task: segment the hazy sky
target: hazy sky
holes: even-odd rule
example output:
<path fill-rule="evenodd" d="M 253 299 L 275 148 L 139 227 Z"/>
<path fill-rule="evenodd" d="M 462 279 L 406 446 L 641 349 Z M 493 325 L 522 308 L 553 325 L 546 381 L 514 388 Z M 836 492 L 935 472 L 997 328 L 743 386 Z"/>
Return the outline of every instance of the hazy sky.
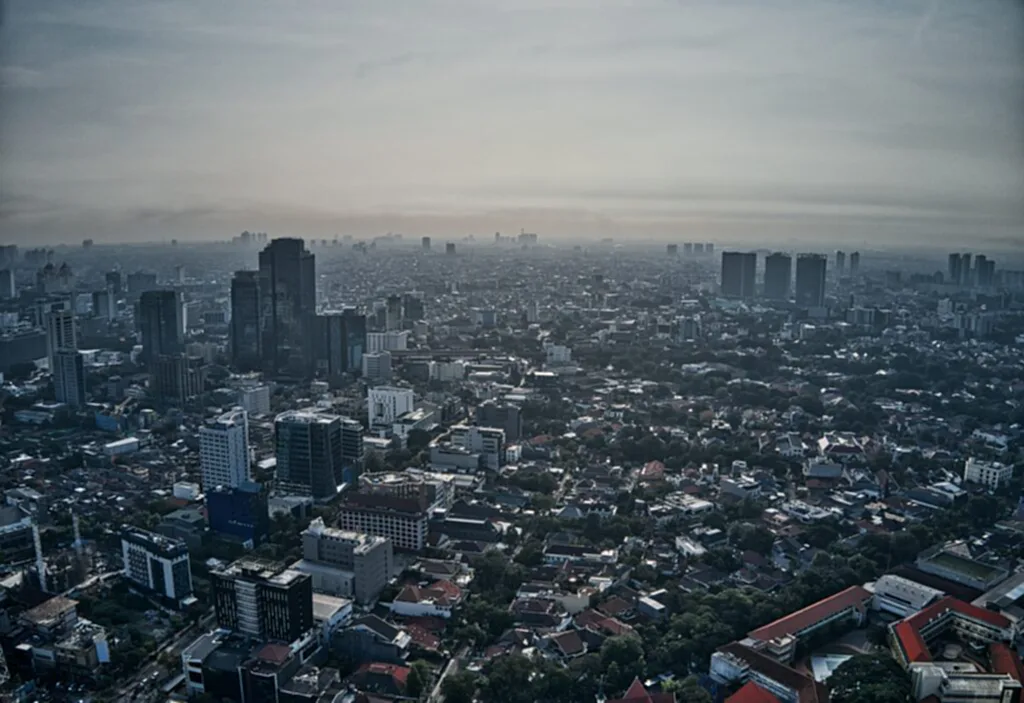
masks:
<path fill-rule="evenodd" d="M 1010 0 L 6 0 L 0 66 L 0 241 L 151 240 L 171 237 L 225 239 L 245 229 L 320 237 L 334 234 L 481 235 L 524 228 L 546 235 L 764 240 L 786 238 L 899 244 L 981 240 L 1024 246 L 1024 4 Z"/>

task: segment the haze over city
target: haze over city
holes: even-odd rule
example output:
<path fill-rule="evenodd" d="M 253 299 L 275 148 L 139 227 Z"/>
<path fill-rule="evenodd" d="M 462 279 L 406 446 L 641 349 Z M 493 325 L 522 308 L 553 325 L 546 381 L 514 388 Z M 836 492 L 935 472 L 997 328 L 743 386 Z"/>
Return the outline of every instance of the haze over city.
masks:
<path fill-rule="evenodd" d="M 1024 156 L 1021 140 L 1024 10 L 1013 0 L 897 2 L 765 0 L 753 2 L 434 1 L 342 2 L 323 0 L 292 4 L 262 0 L 153 2 L 8 0 L 0 48 L 0 238 L 9 242 L 120 241 L 226 239 L 245 228 L 301 236 L 374 236 L 390 230 L 411 235 L 458 236 L 527 229 L 558 238 L 701 239 L 755 244 L 793 241 L 912 246 L 972 241 L 1003 249 L 1020 246 L 1024 221 Z"/>

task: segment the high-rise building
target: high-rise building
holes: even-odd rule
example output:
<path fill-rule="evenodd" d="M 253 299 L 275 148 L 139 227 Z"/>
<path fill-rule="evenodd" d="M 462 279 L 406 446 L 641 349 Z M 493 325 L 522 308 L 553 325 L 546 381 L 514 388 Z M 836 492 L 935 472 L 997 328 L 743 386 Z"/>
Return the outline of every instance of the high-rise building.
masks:
<path fill-rule="evenodd" d="M 258 640 L 267 640 L 289 644 L 300 638 L 314 626 L 312 582 L 310 576 L 268 561 L 244 558 L 224 568 L 210 572 L 213 588 L 215 608 L 218 625 Z"/>
<path fill-rule="evenodd" d="M 792 278 L 792 257 L 787 254 L 779 253 L 774 253 L 767 256 L 765 260 L 764 289 L 765 297 L 774 300 L 789 300 Z"/>
<path fill-rule="evenodd" d="M 709 255 L 714 253 L 714 249 L 715 245 L 707 241 L 704 245 L 704 252 Z"/>
<path fill-rule="evenodd" d="M 353 484 L 358 478 L 361 470 L 364 454 L 363 426 L 357 421 L 349 417 L 340 416 L 342 455 L 342 478 L 345 483 Z"/>
<path fill-rule="evenodd" d="M 220 537 L 235 541 L 249 549 L 263 544 L 269 533 L 270 523 L 267 491 L 260 484 L 253 482 L 243 482 L 235 487 L 221 486 L 205 491 L 207 514 L 211 531 Z"/>
<path fill-rule="evenodd" d="M 387 297 L 386 306 L 386 318 L 385 327 L 386 331 L 394 331 L 401 330 L 403 325 L 403 300 L 401 295 L 391 295 Z"/>
<path fill-rule="evenodd" d="M 64 350 L 77 350 L 77 336 L 74 312 L 63 308 L 49 312 L 46 317 L 47 339 L 47 349 L 51 373 L 56 367 L 56 353 Z"/>
<path fill-rule="evenodd" d="M 423 320 L 425 316 L 425 308 L 422 293 L 413 291 L 405 294 L 403 298 L 404 319 L 415 322 Z"/>
<path fill-rule="evenodd" d="M 493 400 L 487 400 L 476 407 L 475 418 L 477 424 L 484 427 L 500 428 L 504 430 L 506 441 L 511 443 L 519 441 L 523 434 L 523 423 L 521 411 L 519 407 L 510 403 L 503 403 Z"/>
<path fill-rule="evenodd" d="M 132 297 L 137 299 L 144 292 L 158 289 L 157 278 L 155 274 L 138 271 L 127 275 L 126 281 L 128 292 Z"/>
<path fill-rule="evenodd" d="M 367 353 L 362 355 L 362 374 L 367 383 L 372 384 L 383 384 L 390 383 L 392 379 L 392 367 L 391 363 L 392 359 L 391 353 L 387 351 L 379 351 L 381 352 Z"/>
<path fill-rule="evenodd" d="M 421 238 L 421 246 L 423 251 L 431 251 L 431 238 L 426 236 Z"/>
<path fill-rule="evenodd" d="M 259 326 L 264 336 L 263 341 L 264 370 L 274 374 L 303 377 L 312 373 L 313 357 L 311 326 L 316 304 L 315 256 L 306 249 L 302 239 L 294 238 L 273 239 L 259 255 L 259 271 L 262 320 Z"/>
<path fill-rule="evenodd" d="M 237 407 L 207 423 L 199 429 L 199 443 L 202 486 L 207 491 L 219 486 L 224 486 L 233 488 L 251 480 L 248 416 L 244 409 Z"/>
<path fill-rule="evenodd" d="M 183 314 L 179 292 L 174 290 L 150 290 L 142 293 L 138 306 L 139 315 L 138 324 L 142 346 L 142 361 L 149 362 L 163 355 L 176 355 L 184 352 L 183 324 Z"/>
<path fill-rule="evenodd" d="M 60 349 L 54 355 L 53 379 L 57 401 L 72 407 L 81 407 L 85 405 L 86 399 L 86 380 L 82 354 L 76 350 L 70 349 Z"/>
<path fill-rule="evenodd" d="M 961 256 L 961 272 L 960 285 L 967 286 L 972 285 L 972 255 L 969 253 L 963 253 Z"/>
<path fill-rule="evenodd" d="M 93 315 L 98 318 L 110 321 L 116 319 L 116 296 L 110 287 L 102 291 L 94 291 L 92 294 L 92 307 Z"/>
<path fill-rule="evenodd" d="M 204 360 L 200 357 L 183 354 L 158 356 L 149 363 L 151 389 L 154 397 L 165 403 L 173 403 L 184 404 L 198 397 L 203 393 L 207 369 Z"/>
<path fill-rule="evenodd" d="M 316 316 L 314 328 L 316 367 L 318 375 L 336 378 L 344 374 L 354 374 L 361 369 L 367 338 L 365 317 L 351 307 L 338 312 L 325 312 Z"/>
<path fill-rule="evenodd" d="M 318 412 L 314 410 L 294 410 L 279 414 L 275 420 L 275 435 L 277 482 L 281 488 L 294 494 L 311 496 L 316 500 L 328 500 L 335 497 L 344 479 L 344 464 L 341 416 Z"/>
<path fill-rule="evenodd" d="M 684 256 L 688 256 L 692 255 L 694 246 L 692 242 L 685 242 L 683 246 L 683 250 Z"/>
<path fill-rule="evenodd" d="M 379 594 L 389 581 L 393 562 L 393 548 L 390 539 L 353 531 L 327 527 L 321 518 L 314 519 L 302 534 L 303 561 L 292 567 L 312 575 L 314 590 L 354 599 L 364 606 L 375 602 Z M 322 570 L 321 565 L 330 567 Z"/>
<path fill-rule="evenodd" d="M 0 299 L 12 299 L 17 297 L 15 274 L 12 269 L 5 268 L 0 271 Z"/>
<path fill-rule="evenodd" d="M 127 578 L 137 585 L 161 597 L 178 604 L 191 599 L 193 591 L 188 549 L 185 541 L 133 527 L 126 526 L 121 533 L 123 567 Z"/>
<path fill-rule="evenodd" d="M 980 287 L 991 287 L 995 282 L 995 261 L 990 259 L 986 259 L 983 263 L 976 263 L 976 284 Z"/>
<path fill-rule="evenodd" d="M 860 255 L 859 251 L 855 252 L 852 252 L 849 257 L 849 272 L 851 276 L 855 276 L 859 273 Z"/>
<path fill-rule="evenodd" d="M 954 285 L 960 285 L 962 278 L 962 261 L 959 253 L 951 253 L 948 257 L 948 282 Z"/>
<path fill-rule="evenodd" d="M 387 386 L 368 388 L 368 407 L 369 421 L 371 428 L 390 428 L 397 417 L 414 409 L 414 393 L 412 389 Z"/>
<path fill-rule="evenodd" d="M 119 296 L 123 292 L 122 285 L 122 277 L 120 271 L 115 270 L 105 273 L 105 284 L 107 289 L 112 290 L 115 296 Z"/>
<path fill-rule="evenodd" d="M 757 258 L 756 252 L 723 252 L 721 268 L 721 294 L 727 297 L 744 298 L 754 297 L 755 289 Z"/>
<path fill-rule="evenodd" d="M 671 257 L 674 257 L 678 255 L 678 244 L 667 244 L 666 247 L 666 254 Z"/>
<path fill-rule="evenodd" d="M 229 331 L 230 355 L 232 366 L 243 371 L 251 371 L 261 368 L 263 360 L 263 340 L 260 328 L 260 305 L 261 305 L 259 272 L 243 270 L 235 272 L 231 284 L 231 319 Z"/>
<path fill-rule="evenodd" d="M 846 261 L 846 253 L 840 250 L 835 253 L 836 271 L 837 275 L 841 277 L 845 273 Z"/>
<path fill-rule="evenodd" d="M 456 255 L 456 244 L 453 242 L 447 242 L 445 246 L 445 251 L 446 255 Z"/>
<path fill-rule="evenodd" d="M 827 259 L 824 255 L 816 254 L 801 254 L 797 256 L 796 269 L 795 298 L 798 306 L 812 308 L 819 308 L 824 307 L 825 302 Z"/>

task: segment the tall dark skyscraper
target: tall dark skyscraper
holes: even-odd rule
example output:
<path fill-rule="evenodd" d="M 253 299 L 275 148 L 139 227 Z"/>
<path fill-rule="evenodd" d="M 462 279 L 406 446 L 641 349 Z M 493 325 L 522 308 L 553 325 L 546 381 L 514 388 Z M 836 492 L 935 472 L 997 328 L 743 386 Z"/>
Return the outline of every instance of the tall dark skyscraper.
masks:
<path fill-rule="evenodd" d="M 801 254 L 797 257 L 796 270 L 795 296 L 797 305 L 804 307 L 823 307 L 825 300 L 825 287 L 827 264 L 827 257 L 819 254 Z"/>
<path fill-rule="evenodd" d="M 314 332 L 316 367 L 318 375 L 334 378 L 346 373 L 358 373 L 362 364 L 362 357 L 366 344 L 366 318 L 354 309 L 350 308 L 341 311 L 333 312 L 326 312 L 315 317 Z"/>
<path fill-rule="evenodd" d="M 860 255 L 859 251 L 855 251 L 850 254 L 849 259 L 849 272 L 851 276 L 855 276 L 859 273 Z"/>
<path fill-rule="evenodd" d="M 775 300 L 789 300 L 792 281 L 792 257 L 787 254 L 779 253 L 774 253 L 767 256 L 765 260 L 764 293 L 767 298 Z"/>
<path fill-rule="evenodd" d="M 344 477 L 344 463 L 342 429 L 342 417 L 310 410 L 296 410 L 279 414 L 275 420 L 275 444 L 277 464 L 276 468 L 278 484 L 287 492 L 303 495 L 310 495 L 317 500 L 327 500 L 335 497 Z"/>
<path fill-rule="evenodd" d="M 263 335 L 263 349 L 264 368 L 268 373 L 302 377 L 310 375 L 313 365 L 313 352 L 311 342 L 311 330 L 316 302 L 315 258 L 305 247 L 302 238 L 278 238 L 271 241 L 259 255 L 259 282 L 261 302 L 261 328 Z"/>
<path fill-rule="evenodd" d="M 846 261 L 846 253 L 840 250 L 835 253 L 836 271 L 837 275 L 841 276 L 845 273 Z"/>
<path fill-rule="evenodd" d="M 431 238 L 427 236 L 423 236 L 421 240 L 421 246 L 423 251 L 431 251 Z"/>
<path fill-rule="evenodd" d="M 753 297 L 755 293 L 757 258 L 756 252 L 722 252 L 721 293 L 726 297 L 743 298 Z"/>
<path fill-rule="evenodd" d="M 948 257 L 948 282 L 955 285 L 959 285 L 961 283 L 962 275 L 961 258 L 958 253 L 951 253 Z"/>
<path fill-rule="evenodd" d="M 970 286 L 972 282 L 972 255 L 969 253 L 963 253 L 961 256 L 961 268 L 960 266 L 961 275 L 959 281 L 960 285 Z"/>
<path fill-rule="evenodd" d="M 247 371 L 257 370 L 262 364 L 262 345 L 263 341 L 260 328 L 260 295 L 259 272 L 242 270 L 235 273 L 231 285 L 230 353 L 232 365 L 240 370 Z"/>
<path fill-rule="evenodd" d="M 178 292 L 173 290 L 153 290 L 143 292 L 140 297 L 138 309 L 139 313 L 138 327 L 141 335 L 143 361 L 148 362 L 162 355 L 175 355 L 184 353 L 182 308 Z"/>
<path fill-rule="evenodd" d="M 105 273 L 105 278 L 106 288 L 112 290 L 115 296 L 122 294 L 122 279 L 121 272 L 116 270 Z"/>

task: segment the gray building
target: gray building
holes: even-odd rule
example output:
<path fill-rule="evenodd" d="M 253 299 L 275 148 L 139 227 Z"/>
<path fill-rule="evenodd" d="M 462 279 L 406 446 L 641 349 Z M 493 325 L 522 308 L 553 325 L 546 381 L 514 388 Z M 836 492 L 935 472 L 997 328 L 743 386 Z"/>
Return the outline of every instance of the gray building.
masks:
<path fill-rule="evenodd" d="M 796 266 L 795 297 L 797 305 L 810 308 L 819 308 L 825 305 L 827 257 L 819 254 L 800 254 L 797 259 Z"/>
<path fill-rule="evenodd" d="M 235 273 L 231 282 L 231 292 L 230 355 L 232 366 L 245 371 L 257 370 L 261 367 L 263 354 L 263 341 L 260 328 L 260 295 L 259 272 L 243 270 Z"/>
<path fill-rule="evenodd" d="M 57 401 L 76 408 L 84 406 L 86 402 L 86 379 L 82 353 L 72 349 L 61 349 L 54 353 L 53 379 Z"/>
<path fill-rule="evenodd" d="M 268 373 L 296 377 L 307 377 L 313 370 L 312 324 L 316 306 L 315 257 L 306 249 L 302 238 L 279 238 L 271 241 L 259 255 L 259 278 L 262 343 L 264 368 Z"/>
<path fill-rule="evenodd" d="M 313 579 L 314 590 L 340 596 L 349 597 L 364 605 L 373 603 L 389 580 L 393 563 L 393 551 L 390 539 L 357 532 L 327 527 L 319 517 L 302 533 L 303 559 L 291 568 L 310 574 Z"/>
<path fill-rule="evenodd" d="M 137 323 L 141 339 L 143 361 L 149 362 L 163 355 L 176 355 L 184 352 L 183 326 L 183 314 L 179 293 L 174 290 L 149 290 L 142 293 L 139 302 Z"/>
<path fill-rule="evenodd" d="M 344 482 L 344 452 L 341 416 L 309 410 L 296 410 L 279 414 L 275 420 L 275 443 L 277 462 L 277 480 L 280 488 L 298 495 L 310 495 L 316 500 L 330 500 L 337 496 L 339 486 Z"/>
<path fill-rule="evenodd" d="M 127 578 L 137 585 L 167 600 L 180 604 L 191 599 L 193 590 L 188 548 L 184 541 L 172 538 L 153 532 L 126 526 L 121 534 L 123 566 Z"/>
<path fill-rule="evenodd" d="M 522 413 L 518 406 L 508 403 L 499 403 L 493 400 L 488 400 L 476 407 L 475 418 L 477 424 L 483 427 L 497 428 L 505 431 L 505 441 L 512 443 L 522 439 L 523 429 Z"/>

